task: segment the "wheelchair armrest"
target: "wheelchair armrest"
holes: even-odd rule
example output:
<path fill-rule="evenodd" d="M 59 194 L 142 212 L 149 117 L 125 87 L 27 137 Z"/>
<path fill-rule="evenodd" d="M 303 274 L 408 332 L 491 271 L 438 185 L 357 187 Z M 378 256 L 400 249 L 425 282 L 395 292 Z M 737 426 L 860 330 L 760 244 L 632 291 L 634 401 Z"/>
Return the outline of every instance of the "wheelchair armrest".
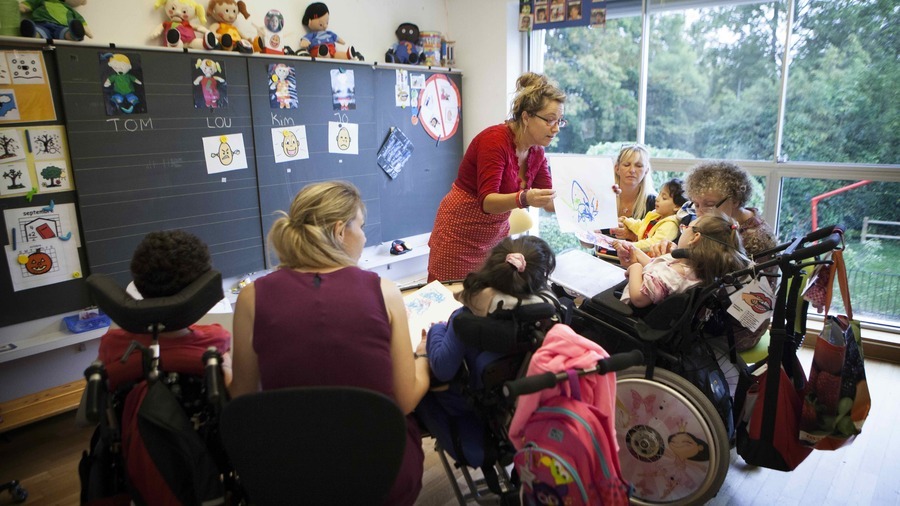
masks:
<path fill-rule="evenodd" d="M 623 316 L 634 316 L 634 309 L 628 304 L 621 301 L 617 293 L 621 294 L 622 290 L 627 286 L 627 279 L 614 286 L 593 296 L 590 300 L 593 305 L 600 308 L 607 309 Z"/>
<path fill-rule="evenodd" d="M 502 319 L 478 316 L 464 310 L 453 319 L 455 334 L 466 344 L 485 351 L 491 351 L 501 353 L 507 353 L 515 350 L 517 343 L 517 324 L 511 319 Z"/>

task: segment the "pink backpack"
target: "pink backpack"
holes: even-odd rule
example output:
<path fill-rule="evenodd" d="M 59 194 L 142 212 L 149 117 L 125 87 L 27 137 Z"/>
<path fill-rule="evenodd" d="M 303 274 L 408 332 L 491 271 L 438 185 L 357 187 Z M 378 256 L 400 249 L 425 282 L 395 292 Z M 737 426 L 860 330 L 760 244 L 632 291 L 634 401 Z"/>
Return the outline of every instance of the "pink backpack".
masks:
<path fill-rule="evenodd" d="M 511 439 L 518 450 L 513 462 L 520 477 L 524 504 L 607 505 L 627 505 L 631 487 L 622 479 L 614 426 L 615 374 L 578 376 L 573 369 L 590 367 L 609 355 L 598 345 L 583 338 L 563 324 L 557 324 L 548 333 L 541 348 L 533 356 L 528 375 L 562 371 L 548 369 L 548 366 L 564 367 L 570 380 L 555 388 L 521 397 L 510 430 Z"/>

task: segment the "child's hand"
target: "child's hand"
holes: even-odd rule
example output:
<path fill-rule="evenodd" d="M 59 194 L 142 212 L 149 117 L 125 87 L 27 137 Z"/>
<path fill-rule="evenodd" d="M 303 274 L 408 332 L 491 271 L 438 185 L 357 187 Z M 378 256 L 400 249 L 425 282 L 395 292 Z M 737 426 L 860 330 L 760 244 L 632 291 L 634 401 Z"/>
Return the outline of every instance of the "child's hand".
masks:
<path fill-rule="evenodd" d="M 627 267 L 636 262 L 636 257 L 632 254 L 634 247 L 632 243 L 625 241 L 615 241 L 614 245 L 621 265 Z"/>

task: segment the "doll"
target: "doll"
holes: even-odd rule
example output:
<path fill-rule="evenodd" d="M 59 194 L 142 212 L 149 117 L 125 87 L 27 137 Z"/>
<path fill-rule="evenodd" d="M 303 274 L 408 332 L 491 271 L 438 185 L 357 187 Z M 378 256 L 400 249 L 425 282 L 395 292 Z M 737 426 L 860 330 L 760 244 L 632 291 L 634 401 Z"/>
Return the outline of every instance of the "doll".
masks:
<path fill-rule="evenodd" d="M 46 39 L 61 39 L 75 41 L 81 41 L 86 36 L 92 39 L 92 33 L 88 27 L 84 18 L 74 10 L 74 7 L 85 5 L 87 0 L 23 0 L 19 5 L 20 12 L 30 15 L 30 19 L 23 19 L 20 24 L 20 32 L 23 37 L 34 37 Z"/>
<path fill-rule="evenodd" d="M 215 49 L 219 44 L 214 34 L 206 26 L 205 8 L 194 0 L 155 0 L 155 8 L 164 7 L 167 18 L 150 36 L 154 38 L 158 37 L 164 33 L 165 37 L 165 44 L 170 47 L 181 47 L 186 46 L 196 49 Z M 192 17 L 197 17 L 201 24 L 194 26 L 190 21 Z"/>
<path fill-rule="evenodd" d="M 351 60 L 364 60 L 362 55 L 349 45 L 335 33 L 327 30 L 329 22 L 329 10 L 325 3 L 315 2 L 308 6 L 302 19 L 303 25 L 307 27 L 309 31 L 301 40 L 300 45 L 301 51 L 305 52 L 314 57 L 328 57 Z"/>
<path fill-rule="evenodd" d="M 242 0 L 210 0 L 207 10 L 208 15 L 216 21 L 209 27 L 219 38 L 221 49 L 230 51 L 235 49 L 242 53 L 261 52 L 263 47 L 260 29 L 252 26 L 248 21 L 250 16 L 247 10 L 246 3 Z M 239 14 L 247 21 L 242 27 L 238 28 Z M 246 24 L 251 25 L 249 29 Z"/>
<path fill-rule="evenodd" d="M 407 63 L 415 65 L 422 59 L 423 49 L 418 43 L 420 32 L 418 26 L 412 23 L 401 23 L 395 33 L 398 40 L 385 54 L 385 61 L 388 63 Z"/>
<path fill-rule="evenodd" d="M 108 65 L 113 71 L 103 84 L 104 88 L 111 88 L 110 99 L 120 111 L 129 114 L 133 112 L 140 101 L 140 99 L 136 92 L 135 85 L 144 85 L 135 75 L 131 74 L 132 66 L 130 59 L 125 54 L 117 54 L 109 53 L 102 56 L 108 60 Z"/>
<path fill-rule="evenodd" d="M 215 108 L 222 106 L 219 101 L 221 97 L 219 89 L 219 84 L 225 82 L 225 79 L 215 74 L 221 73 L 221 67 L 218 62 L 208 59 L 198 59 L 196 63 L 195 67 L 201 70 L 202 75 L 197 77 L 192 83 L 196 86 L 200 86 L 202 91 L 206 107 Z"/>

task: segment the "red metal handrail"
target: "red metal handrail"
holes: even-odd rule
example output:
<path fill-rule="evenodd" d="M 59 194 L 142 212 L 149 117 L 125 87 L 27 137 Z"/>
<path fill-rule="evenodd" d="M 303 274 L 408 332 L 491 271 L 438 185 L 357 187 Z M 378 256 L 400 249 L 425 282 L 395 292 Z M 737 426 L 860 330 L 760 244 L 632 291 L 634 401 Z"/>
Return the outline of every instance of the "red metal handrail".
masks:
<path fill-rule="evenodd" d="M 871 180 L 864 180 L 827 192 L 826 192 L 814 197 L 810 200 L 811 204 L 811 218 L 812 230 L 818 230 L 817 219 L 817 206 L 820 201 L 826 198 L 851 190 L 855 188 L 869 184 Z"/>

